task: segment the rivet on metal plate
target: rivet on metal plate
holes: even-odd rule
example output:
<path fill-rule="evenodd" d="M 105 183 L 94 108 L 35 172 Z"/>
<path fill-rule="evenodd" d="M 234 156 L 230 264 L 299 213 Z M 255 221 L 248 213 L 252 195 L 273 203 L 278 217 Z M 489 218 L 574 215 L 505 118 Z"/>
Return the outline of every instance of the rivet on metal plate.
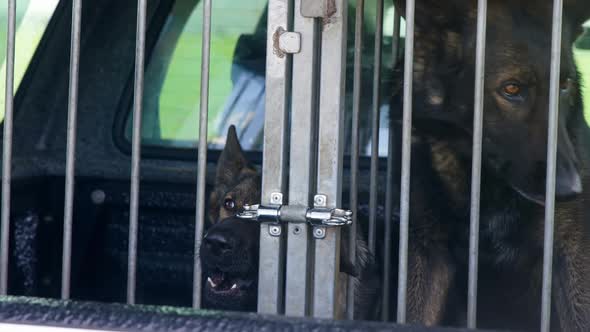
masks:
<path fill-rule="evenodd" d="M 328 196 L 319 194 L 314 196 L 314 206 L 317 207 L 325 207 L 327 204 L 327 197 Z"/>
<path fill-rule="evenodd" d="M 325 238 L 326 234 L 326 232 L 325 228 L 316 227 L 318 228 L 314 228 L 313 234 L 314 238 L 318 239 L 322 239 Z"/>
<path fill-rule="evenodd" d="M 269 234 L 272 236 L 276 237 L 280 236 L 282 232 L 281 227 L 281 226 L 276 225 L 274 226 L 270 226 L 269 229 Z"/>
<path fill-rule="evenodd" d="M 281 193 L 272 193 L 271 196 L 271 204 L 280 205 L 282 205 L 283 201 L 283 194 Z"/>

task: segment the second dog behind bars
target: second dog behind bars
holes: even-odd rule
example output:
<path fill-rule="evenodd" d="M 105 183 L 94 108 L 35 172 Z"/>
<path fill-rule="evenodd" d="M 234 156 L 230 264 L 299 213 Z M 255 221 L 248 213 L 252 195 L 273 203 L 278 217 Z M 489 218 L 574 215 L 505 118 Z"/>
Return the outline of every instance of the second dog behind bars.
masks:
<path fill-rule="evenodd" d="M 540 326 L 543 264 L 545 195 L 548 136 L 553 1 L 489 0 L 487 11 L 487 31 L 483 105 L 483 160 L 481 187 L 479 276 L 477 310 L 478 327 L 539 331 Z M 433 325 L 446 324 L 464 326 L 467 301 L 470 213 L 471 175 L 477 18 L 477 1 L 446 0 L 416 0 L 413 113 L 414 136 L 412 155 L 407 320 L 411 322 Z M 590 331 L 590 173 L 590 131 L 584 118 L 579 86 L 579 75 L 573 59 L 572 45 L 584 21 L 590 17 L 590 0 L 564 0 L 560 73 L 560 113 L 557 134 L 555 241 L 553 260 L 551 298 L 551 331 Z M 393 103 L 392 110 L 402 110 L 399 96 Z M 404 0 L 398 3 L 404 13 Z"/>
<path fill-rule="evenodd" d="M 261 195 L 261 176 L 247 159 L 239 143 L 234 125 L 229 127 L 226 143 L 217 163 L 215 186 L 209 198 L 209 226 L 201 244 L 199 254 L 203 270 L 203 285 L 202 296 L 204 308 L 240 311 L 256 311 L 258 290 L 259 237 L 260 229 L 258 222 L 239 219 L 234 216 L 246 205 L 259 204 Z M 352 266 L 348 259 L 346 235 L 342 237 L 342 246 L 340 264 L 340 285 L 344 288 L 346 276 L 352 275 L 356 286 L 355 301 L 355 317 L 362 319 L 375 319 L 378 314 L 378 290 L 381 286 L 379 273 L 360 232 L 358 232 L 356 266 Z M 344 289 L 340 289 L 339 316 L 344 314 Z"/>

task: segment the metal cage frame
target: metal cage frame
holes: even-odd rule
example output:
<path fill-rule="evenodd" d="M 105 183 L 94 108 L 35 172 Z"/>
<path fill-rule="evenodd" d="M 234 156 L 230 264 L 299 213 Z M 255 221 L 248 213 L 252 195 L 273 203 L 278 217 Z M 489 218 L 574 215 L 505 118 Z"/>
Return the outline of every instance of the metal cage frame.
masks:
<path fill-rule="evenodd" d="M 299 213 L 305 206 L 336 208 L 341 205 L 343 126 L 347 0 L 269 0 L 266 84 L 267 88 L 262 192 L 261 203 L 271 206 L 290 206 L 295 212 L 290 216 L 286 213 L 281 223 L 262 223 L 258 313 L 337 318 L 340 228 L 311 225 Z M 550 108 L 548 140 L 542 302 L 542 331 L 549 331 L 550 320 L 554 217 L 555 210 L 556 160 L 561 35 L 563 0 L 553 0 Z M 487 0 L 478 0 L 473 149 L 468 299 L 468 328 L 476 328 L 479 215 L 481 172 L 483 97 Z M 410 186 L 413 63 L 415 0 L 408 0 L 406 10 L 406 34 L 403 94 L 403 111 L 400 246 L 397 323 L 406 323 L 406 304 Z M 82 0 L 73 0 L 71 35 L 69 94 L 61 299 L 70 299 L 72 235 L 76 150 L 76 134 Z M 129 229 L 127 304 L 135 304 L 135 297 L 141 150 L 140 137 L 144 72 L 147 0 L 138 0 L 133 119 L 131 191 Z M 8 25 L 2 182 L 0 258 L 0 295 L 7 295 L 12 153 L 16 0 L 8 0 Z M 203 0 L 203 42 L 202 46 L 200 128 L 199 134 L 196 224 L 196 246 L 203 235 L 207 144 L 207 126 L 212 0 Z M 364 0 L 357 0 L 355 43 L 351 171 L 351 203 L 354 220 L 358 200 L 359 142 L 358 137 L 361 87 L 360 72 Z M 379 128 L 379 90 L 382 44 L 383 0 L 378 0 L 376 36 L 372 120 L 373 128 Z M 369 245 L 374 251 L 377 195 L 378 144 L 373 143 L 371 174 Z M 200 309 L 201 267 L 195 254 L 193 306 Z M 388 265 L 384 277 L 384 320 L 391 301 L 388 296 L 391 269 Z M 392 181 L 388 181 L 386 215 L 392 216 Z M 353 318 L 354 288 L 348 287 L 348 318 Z M 393 154 L 389 143 L 388 178 L 392 178 Z M 400 15 L 396 14 L 394 21 L 394 37 L 399 35 Z M 391 238 L 391 224 L 386 222 L 385 236 Z M 394 38 L 394 55 L 399 51 L 399 38 Z M 389 260 L 390 241 L 386 241 L 385 259 Z M 374 129 L 372 142 L 378 142 L 378 130 Z M 354 262 L 355 248 L 351 240 L 350 253 Z M 350 236 L 354 240 L 356 234 L 354 221 Z"/>

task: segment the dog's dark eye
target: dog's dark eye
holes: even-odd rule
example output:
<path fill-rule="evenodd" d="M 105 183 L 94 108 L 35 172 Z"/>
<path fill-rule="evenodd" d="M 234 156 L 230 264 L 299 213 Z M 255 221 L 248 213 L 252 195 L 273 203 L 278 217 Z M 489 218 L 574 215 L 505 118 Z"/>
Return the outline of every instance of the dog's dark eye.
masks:
<path fill-rule="evenodd" d="M 568 78 L 566 79 L 561 81 L 560 84 L 560 90 L 563 92 L 572 92 L 574 88 L 574 82 L 572 79 Z"/>
<path fill-rule="evenodd" d="M 569 88 L 569 81 L 567 80 L 563 81 L 561 81 L 560 84 L 560 90 L 565 91 L 567 91 Z"/>
<path fill-rule="evenodd" d="M 517 82 L 507 82 L 500 88 L 500 92 L 502 96 L 511 101 L 523 101 L 526 96 L 527 91 L 525 86 Z"/>
<path fill-rule="evenodd" d="M 521 90 L 521 86 L 515 83 L 507 83 L 509 84 L 504 85 L 503 90 L 504 94 L 508 96 L 516 96 L 520 94 Z"/>
<path fill-rule="evenodd" d="M 234 211 L 236 207 L 235 201 L 231 198 L 226 198 L 224 201 L 224 208 L 229 211 Z"/>

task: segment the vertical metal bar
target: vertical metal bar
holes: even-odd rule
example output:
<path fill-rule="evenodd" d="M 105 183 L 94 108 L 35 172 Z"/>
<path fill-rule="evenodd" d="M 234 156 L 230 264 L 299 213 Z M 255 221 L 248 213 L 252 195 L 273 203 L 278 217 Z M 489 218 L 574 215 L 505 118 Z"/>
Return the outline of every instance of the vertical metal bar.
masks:
<path fill-rule="evenodd" d="M 292 57 L 276 50 L 277 45 L 269 41 L 276 40 L 281 32 L 290 30 L 293 6 L 293 0 L 270 0 L 268 5 L 267 42 L 266 77 L 266 92 L 264 139 L 264 150 L 261 200 L 262 204 L 282 204 L 282 194 L 286 191 L 288 139 L 287 133 L 288 121 L 288 102 L 291 73 L 290 69 Z M 262 224 L 260 230 L 258 301 L 258 313 L 279 314 L 284 311 L 284 268 L 285 226 L 280 226 L 281 236 L 270 236 L 270 224 Z"/>
<path fill-rule="evenodd" d="M 545 211 L 544 248 L 543 270 L 542 303 L 541 332 L 550 332 L 551 299 L 554 232 L 555 196 L 556 174 L 556 160 L 558 133 L 559 105 L 559 87 L 561 55 L 562 20 L 563 0 L 554 0 L 553 5 L 551 59 L 549 109 L 548 138 L 547 163 Z"/>
<path fill-rule="evenodd" d="M 293 56 L 292 118 L 291 125 L 289 189 L 289 205 L 310 206 L 310 196 L 315 176 L 314 167 L 314 143 L 316 123 L 315 115 L 317 100 L 316 90 L 317 85 L 316 74 L 317 19 L 305 17 L 301 14 L 302 0 L 296 0 L 295 5 L 294 29 L 301 34 L 301 51 Z M 313 269 L 311 265 L 311 250 L 309 228 L 307 224 L 301 224 L 289 223 L 288 228 L 286 274 L 286 289 L 285 314 L 291 316 L 304 316 L 310 314 L 309 297 L 311 290 L 311 283 L 310 276 Z"/>
<path fill-rule="evenodd" d="M 2 180 L 1 223 L 0 256 L 0 295 L 6 295 L 8 283 L 9 247 L 10 216 L 11 194 L 11 177 L 12 155 L 13 129 L 13 110 L 15 50 L 16 0 L 8 0 L 8 15 L 6 59 L 5 109 L 3 141 Z"/>
<path fill-rule="evenodd" d="M 135 304 L 137 252 L 139 194 L 141 147 L 142 99 L 143 101 L 144 78 L 145 42 L 147 7 L 147 0 L 138 0 L 136 40 L 135 61 L 134 99 L 133 110 L 132 158 L 131 173 L 130 204 L 129 236 L 128 249 L 128 268 L 127 291 L 127 304 Z"/>
<path fill-rule="evenodd" d="M 370 252 L 374 254 L 375 250 L 377 209 L 378 191 L 379 140 L 380 120 L 380 101 L 381 97 L 380 90 L 382 62 L 383 26 L 383 20 L 384 0 L 378 0 L 376 13 L 374 52 L 373 85 L 372 108 L 372 129 L 370 179 L 370 198 L 368 244 Z"/>
<path fill-rule="evenodd" d="M 400 210 L 400 229 L 399 252 L 398 287 L 398 295 L 397 318 L 398 323 L 406 323 L 406 317 L 407 274 L 408 266 L 408 246 L 410 195 L 411 146 L 412 112 L 413 69 L 414 39 L 414 28 L 415 0 L 408 0 L 406 3 L 406 37 L 405 41 L 403 99 L 403 115 L 402 148 L 401 185 Z"/>
<path fill-rule="evenodd" d="M 350 208 L 353 213 L 353 222 L 350 227 L 349 238 L 349 246 L 350 260 L 354 267 L 356 263 L 356 248 L 358 200 L 359 153 L 359 126 L 361 102 L 362 72 L 362 53 L 363 37 L 364 15 L 364 0 L 357 0 L 356 5 L 354 63 L 353 82 L 353 95 L 352 128 L 351 157 L 350 194 Z M 347 300 L 347 319 L 354 319 L 354 311 L 355 289 L 352 276 L 348 278 Z"/>
<path fill-rule="evenodd" d="M 321 66 L 319 115 L 318 178 L 317 193 L 326 196 L 325 201 L 317 200 L 313 203 L 333 208 L 341 207 L 342 185 L 344 118 L 344 109 L 347 37 L 347 22 L 348 0 L 337 0 L 336 5 L 336 11 L 323 26 L 321 49 Z M 341 232 L 339 228 L 326 228 L 325 233 L 325 238 L 315 240 L 313 316 L 320 318 L 340 318 L 338 295 L 339 285 L 340 240 Z"/>
<path fill-rule="evenodd" d="M 80 55 L 80 37 L 82 9 L 82 0 L 74 0 L 72 3 L 72 16 L 71 39 L 69 92 L 68 111 L 67 136 L 66 170 L 65 193 L 64 216 L 63 246 L 62 257 L 62 276 L 61 295 L 62 299 L 70 299 L 71 263 L 72 239 L 73 206 L 75 177 L 76 143 L 77 112 L 78 98 L 79 61 Z"/>
<path fill-rule="evenodd" d="M 201 296 L 202 278 L 200 261 L 198 257 L 198 248 L 203 235 L 205 212 L 205 190 L 206 172 L 207 150 L 207 135 L 209 96 L 210 58 L 211 36 L 211 26 L 212 4 L 212 0 L 204 0 L 203 7 L 202 43 L 201 66 L 201 78 L 200 105 L 199 132 L 197 182 L 195 239 L 193 287 L 193 307 L 199 310 L 201 303 Z"/>
<path fill-rule="evenodd" d="M 469 258 L 468 293 L 468 328 L 474 329 L 476 325 L 477 295 L 478 265 L 479 229 L 480 205 L 480 198 L 482 146 L 484 94 L 485 56 L 486 27 L 487 19 L 487 0 L 478 0 L 478 6 L 477 29 L 476 52 L 474 114 L 473 134 L 472 173 L 471 180 L 472 182 L 471 195 Z"/>
<path fill-rule="evenodd" d="M 387 168 L 386 193 L 385 212 L 383 258 L 383 286 L 382 321 L 389 321 L 391 278 L 391 268 L 392 230 L 394 187 L 394 157 L 395 135 L 393 126 L 390 126 L 388 136 L 388 151 Z M 400 18 L 399 13 L 395 12 L 393 21 L 394 26 L 392 40 L 392 52 L 393 66 L 395 66 L 398 55 L 399 46 Z"/>

